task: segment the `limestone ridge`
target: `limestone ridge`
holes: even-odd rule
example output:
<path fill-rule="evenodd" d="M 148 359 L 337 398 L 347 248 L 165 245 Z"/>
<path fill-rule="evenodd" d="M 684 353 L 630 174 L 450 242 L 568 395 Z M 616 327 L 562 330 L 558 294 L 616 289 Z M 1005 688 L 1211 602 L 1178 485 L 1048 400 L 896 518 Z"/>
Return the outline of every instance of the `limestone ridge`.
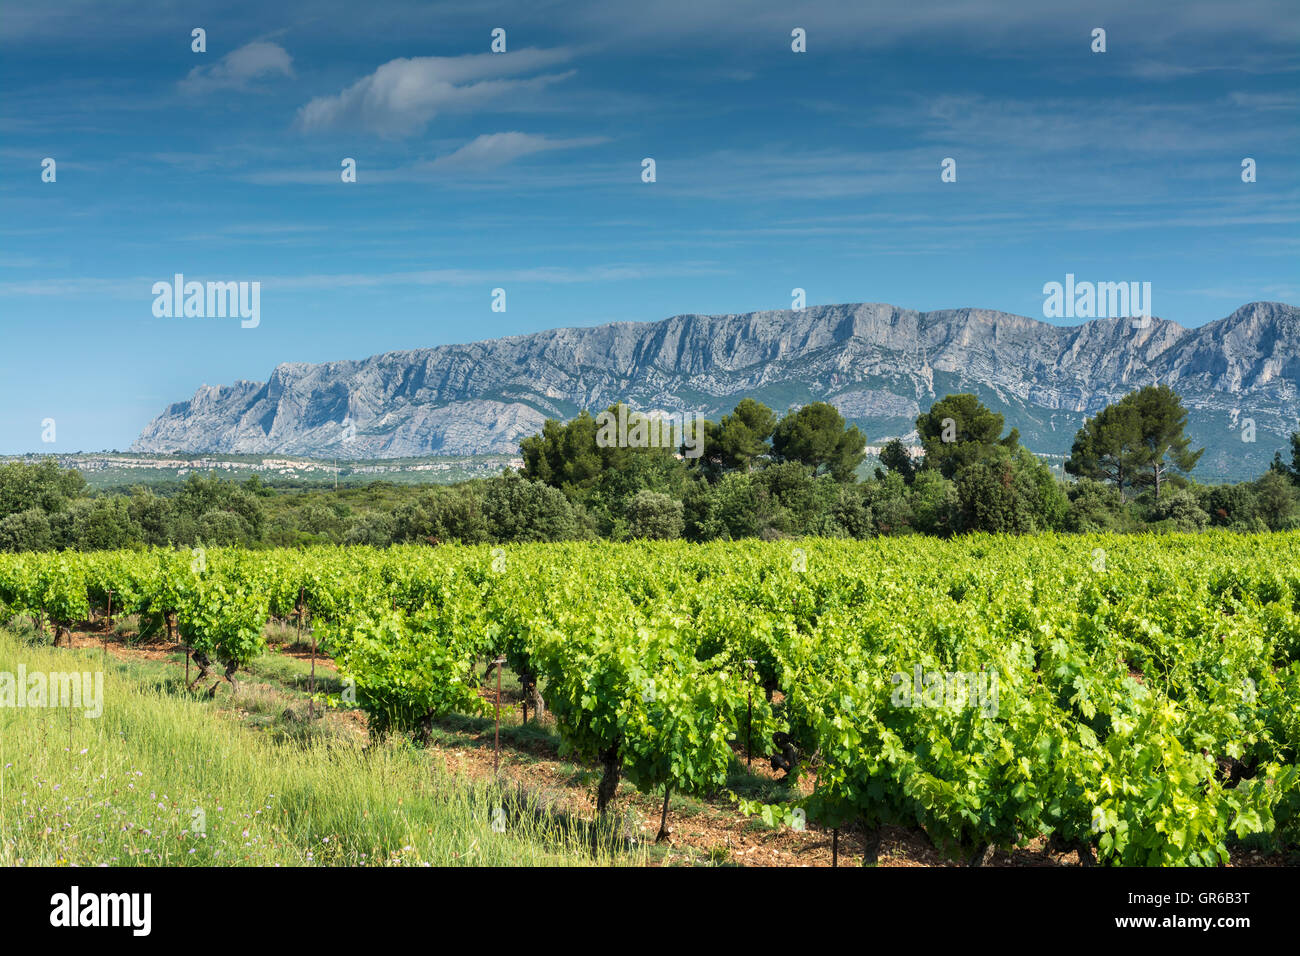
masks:
<path fill-rule="evenodd" d="M 1157 382 L 1176 388 L 1188 406 L 1193 439 L 1209 449 L 1196 473 L 1204 477 L 1257 474 L 1300 423 L 1300 308 L 1258 301 L 1194 330 L 1154 316 L 1143 329 L 1127 319 L 1095 319 L 1076 326 L 1061 326 L 984 308 L 921 312 L 873 303 L 717 316 L 681 315 L 655 322 L 558 329 L 467 344 L 386 353 L 361 360 L 278 365 L 267 382 L 201 387 L 190 400 L 171 405 L 144 429 L 131 450 L 281 454 L 361 458 L 515 452 L 521 439 L 538 431 L 546 417 L 566 418 L 622 400 L 643 411 L 725 413 L 743 396 L 753 396 L 780 411 L 813 401 L 830 401 L 867 433 L 871 442 L 912 433 L 917 413 L 946 392 L 973 391 L 1020 430 L 1024 443 L 1040 453 L 1065 453 L 1084 417 L 1139 386 Z M 1256 442 L 1241 441 L 1241 422 L 1255 420 Z"/>

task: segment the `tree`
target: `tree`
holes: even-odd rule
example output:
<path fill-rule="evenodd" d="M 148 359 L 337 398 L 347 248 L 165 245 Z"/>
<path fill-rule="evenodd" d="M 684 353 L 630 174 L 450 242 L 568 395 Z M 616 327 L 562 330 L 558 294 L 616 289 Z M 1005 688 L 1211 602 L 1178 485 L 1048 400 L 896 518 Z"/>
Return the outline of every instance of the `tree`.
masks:
<path fill-rule="evenodd" d="M 617 536 L 627 529 L 625 510 L 628 499 L 644 488 L 680 498 L 687 473 L 685 464 L 675 457 L 682 437 L 680 427 L 668 431 L 661 422 L 616 403 L 595 419 L 585 411 L 567 423 L 551 420 L 544 423 L 542 434 L 526 438 L 521 444 L 524 478 L 561 490 L 571 502 L 585 509 L 602 535 Z"/>
<path fill-rule="evenodd" d="M 777 427 L 777 419 L 773 410 L 751 398 L 745 398 L 735 408 L 732 414 L 724 416 L 715 427 L 706 426 L 705 455 L 725 469 L 748 471 L 756 458 L 770 454 L 771 448 L 769 441 Z"/>
<path fill-rule="evenodd" d="M 524 460 L 523 477 L 532 481 L 539 481 L 573 495 L 581 489 L 589 488 L 598 478 L 603 467 L 601 452 L 596 443 L 597 426 L 594 418 L 585 410 L 567 423 L 551 418 L 544 422 L 541 434 L 525 438 L 521 444 L 521 453 Z"/>
<path fill-rule="evenodd" d="M 772 444 L 774 452 L 781 460 L 799 462 L 812 468 L 814 473 L 830 473 L 838 482 L 852 481 L 855 470 L 865 457 L 865 436 L 854 426 L 846 427 L 845 421 L 837 409 L 828 403 L 817 402 L 805 406 L 781 419 L 774 430 Z"/>
<path fill-rule="evenodd" d="M 85 551 L 118 549 L 127 547 L 141 540 L 141 529 L 132 522 L 126 500 L 119 496 L 78 501 L 68 512 L 72 518 L 66 546 Z"/>
<path fill-rule="evenodd" d="M 353 518 L 343 537 L 343 543 L 350 545 L 366 545 L 374 547 L 385 547 L 392 543 L 394 538 L 394 521 L 389 515 L 375 512 L 367 512 Z"/>
<path fill-rule="evenodd" d="M 772 514 L 768 530 L 784 534 L 815 534 L 830 528 L 824 520 L 838 500 L 838 491 L 842 484 L 827 476 L 814 477 L 806 465 L 791 461 L 771 464 L 753 475 L 755 488 L 765 489 L 772 506 Z"/>
<path fill-rule="evenodd" d="M 1179 396 L 1166 385 L 1145 387 L 1104 408 L 1077 433 L 1071 455 L 1065 465 L 1067 471 L 1078 476 L 1113 481 L 1122 494 L 1125 485 L 1152 484 L 1158 501 L 1162 487 L 1168 480 L 1171 469 L 1190 472 L 1205 450 L 1189 451 L 1190 438 L 1184 434 L 1188 416 Z"/>
<path fill-rule="evenodd" d="M 253 495 L 260 497 L 269 497 L 273 495 L 273 491 L 263 483 L 259 475 L 255 473 L 249 476 L 243 484 L 244 490 Z"/>
<path fill-rule="evenodd" d="M 258 497 L 232 480 L 226 480 L 214 475 L 206 477 L 193 471 L 173 501 L 174 516 L 189 518 L 197 527 L 197 533 L 233 537 L 232 543 L 245 538 L 260 542 L 265 523 L 265 515 L 262 504 Z M 240 521 L 233 521 L 227 518 L 210 517 L 214 513 L 223 513 L 237 517 Z M 180 534 L 175 537 L 180 544 Z"/>
<path fill-rule="evenodd" d="M 837 484 L 838 496 L 831 506 L 830 516 L 843 532 L 853 538 L 867 538 L 871 536 L 873 528 L 870 504 L 867 495 L 870 484 Z"/>
<path fill-rule="evenodd" d="M 1286 477 L 1273 471 L 1268 471 L 1254 483 L 1257 506 L 1256 513 L 1272 531 L 1285 530 L 1296 527 L 1300 522 L 1300 494 Z"/>
<path fill-rule="evenodd" d="M 1042 530 L 1058 530 L 1064 528 L 1069 501 L 1065 491 L 1047 463 L 1022 446 L 1017 449 L 1015 468 L 1018 478 L 1022 481 L 1034 518 L 1036 528 Z"/>
<path fill-rule="evenodd" d="M 627 507 L 631 535 L 635 538 L 664 539 L 675 539 L 681 537 L 684 527 L 683 504 L 662 493 L 643 489 L 632 497 Z"/>
<path fill-rule="evenodd" d="M 393 515 L 393 540 L 403 542 L 447 542 L 456 541 L 468 544 L 482 543 L 489 538 L 487 525 L 482 512 L 483 497 L 482 484 L 476 482 L 460 486 L 432 488 L 425 492 L 419 500 L 406 502 L 397 508 Z"/>
<path fill-rule="evenodd" d="M 1167 531 L 1188 532 L 1201 531 L 1209 522 L 1209 517 L 1199 506 L 1194 495 L 1186 489 L 1176 489 L 1173 493 L 1155 501 L 1148 514 L 1148 520 L 1157 526 L 1157 530 Z"/>
<path fill-rule="evenodd" d="M 1281 451 L 1276 452 L 1270 466 L 1270 470 L 1289 479 L 1294 483 L 1300 485 L 1300 432 L 1294 432 L 1291 436 L 1291 465 L 1289 466 L 1284 462 Z"/>
<path fill-rule="evenodd" d="M 1025 448 L 1018 448 L 1013 451 L 1000 447 L 996 453 L 964 467 L 956 476 L 959 522 L 963 529 L 1002 533 L 1020 533 L 1061 528 L 1065 522 L 1069 502 L 1048 466 Z"/>
<path fill-rule="evenodd" d="M 79 471 L 61 469 L 55 459 L 44 458 L 38 462 L 31 464 L 16 462 L 0 465 L 0 518 L 37 508 L 48 515 L 63 511 L 71 500 L 84 496 L 86 492 L 86 482 Z"/>
<path fill-rule="evenodd" d="M 901 475 L 905 483 L 911 485 L 917 472 L 916 465 L 906 447 L 899 438 L 894 438 L 883 447 L 879 456 L 882 464 L 891 472 L 895 472 Z"/>
<path fill-rule="evenodd" d="M 962 530 L 996 533 L 1023 533 L 1033 531 L 1035 526 L 1031 507 L 1026 499 L 1027 490 L 1022 482 L 1018 482 L 1012 456 L 1004 450 L 1000 455 L 980 459 L 963 467 L 955 476 Z"/>
<path fill-rule="evenodd" d="M 769 526 L 772 519 L 773 503 L 766 486 L 758 482 L 753 475 L 735 472 L 724 475 L 715 485 L 701 479 L 688 488 L 684 503 L 684 513 L 687 537 L 693 540 L 729 539 L 733 540 L 760 535 L 761 531 Z"/>
<path fill-rule="evenodd" d="M 879 535 L 894 535 L 910 533 L 915 519 L 908 497 L 908 489 L 900 474 L 892 471 L 882 479 L 868 483 L 866 491 L 870 506 L 871 524 Z"/>
<path fill-rule="evenodd" d="M 1068 491 L 1069 506 L 1064 519 L 1065 528 L 1070 531 L 1079 532 L 1106 531 L 1113 528 L 1123 514 L 1124 500 L 1119 490 L 1111 484 L 1084 477 L 1071 485 Z"/>
<path fill-rule="evenodd" d="M 1122 497 L 1126 485 L 1133 485 L 1138 473 L 1147 463 L 1146 451 L 1142 443 L 1142 427 L 1138 408 L 1134 405 L 1121 403 L 1106 405 L 1095 417 L 1087 419 L 1076 435 L 1071 452 L 1064 465 L 1065 471 L 1080 478 L 1112 482 Z"/>
<path fill-rule="evenodd" d="M 49 550 L 52 542 L 50 522 L 44 511 L 39 508 L 31 508 L 5 516 L 0 521 L 0 550 L 15 552 L 32 552 Z"/>
<path fill-rule="evenodd" d="M 924 468 L 937 469 L 945 478 L 954 478 L 960 470 L 977 462 L 995 457 L 999 448 L 1013 450 L 1018 447 L 1019 433 L 1014 427 L 1005 437 L 1000 437 L 1004 424 L 1003 416 L 986 408 L 974 394 L 965 393 L 945 396 L 917 419 L 917 428 L 925 450 Z"/>
<path fill-rule="evenodd" d="M 1188 414 L 1181 404 L 1181 398 L 1169 386 L 1160 385 L 1146 387 L 1125 397 L 1120 403 L 1129 402 L 1136 406 L 1141 424 L 1141 439 L 1145 452 L 1146 466 L 1151 476 L 1142 480 L 1153 484 L 1156 500 L 1160 498 L 1161 487 L 1173 467 L 1184 473 L 1190 472 L 1204 452 L 1204 448 L 1194 452 L 1190 451 L 1190 437 L 1184 435 Z"/>
<path fill-rule="evenodd" d="M 925 534 L 948 535 L 954 531 L 957 524 L 959 500 L 955 484 L 935 470 L 925 470 L 918 473 L 910 485 L 909 498 L 915 529 Z"/>
<path fill-rule="evenodd" d="M 130 491 L 127 508 L 131 520 L 139 529 L 144 544 L 158 546 L 170 544 L 168 532 L 171 521 L 171 510 L 168 500 L 141 486 L 134 486 Z"/>
<path fill-rule="evenodd" d="M 493 539 L 505 542 L 554 541 L 588 537 L 588 532 L 579 506 L 573 505 L 562 492 L 545 484 L 528 480 L 509 470 L 505 475 L 488 481 L 482 511 Z"/>
<path fill-rule="evenodd" d="M 1212 525 L 1232 528 L 1236 530 L 1248 530 L 1257 516 L 1259 504 L 1257 497 L 1251 485 L 1244 483 L 1233 485 L 1220 485 L 1199 489 L 1198 500 L 1199 507 L 1208 514 Z"/>

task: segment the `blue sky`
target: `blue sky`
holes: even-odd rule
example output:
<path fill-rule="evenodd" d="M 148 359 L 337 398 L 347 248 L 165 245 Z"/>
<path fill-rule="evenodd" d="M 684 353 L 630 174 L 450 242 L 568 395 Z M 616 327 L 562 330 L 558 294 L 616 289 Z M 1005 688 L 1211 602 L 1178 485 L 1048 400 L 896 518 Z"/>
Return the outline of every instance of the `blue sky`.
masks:
<path fill-rule="evenodd" d="M 0 452 L 122 449 L 168 403 L 190 397 L 199 385 L 265 379 L 277 363 L 321 361 L 575 325 L 790 307 L 793 287 L 806 288 L 808 304 L 872 301 L 919 309 L 987 307 L 1041 317 L 1046 281 L 1151 281 L 1155 314 L 1194 327 L 1257 299 L 1300 302 L 1300 19 L 1291 0 L 1066 4 L 910 0 L 900 3 L 488 2 L 53 3 L 0 10 Z M 188 279 L 261 282 L 261 324 L 246 330 L 237 319 L 154 318 L 152 284 L 180 273 Z M 357 160 L 357 183 L 340 182 L 342 158 Z M 1241 182 L 1242 157 L 1256 159 L 1258 182 Z M 192 28 L 207 30 L 207 53 L 191 52 Z M 957 182 L 939 181 L 944 157 L 957 160 Z M 492 29 L 505 29 L 507 53 L 490 53 Z M 793 28 L 807 30 L 807 53 L 791 52 Z M 641 182 L 642 158 L 655 158 L 657 182 Z M 57 182 L 41 182 L 43 158 L 56 159 Z M 1106 53 L 1091 52 L 1093 28 L 1106 29 Z M 490 310 L 495 287 L 506 288 L 507 311 Z M 56 442 L 41 442 L 44 418 L 56 419 Z"/>

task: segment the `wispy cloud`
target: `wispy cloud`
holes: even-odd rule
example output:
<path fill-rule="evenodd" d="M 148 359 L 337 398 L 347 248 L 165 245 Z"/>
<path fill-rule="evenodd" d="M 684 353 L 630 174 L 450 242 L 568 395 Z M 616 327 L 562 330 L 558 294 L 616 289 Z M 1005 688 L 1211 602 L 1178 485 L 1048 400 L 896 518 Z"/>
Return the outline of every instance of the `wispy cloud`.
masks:
<path fill-rule="evenodd" d="M 480 168 L 484 166 L 501 166 L 524 156 L 546 151 L 577 148 L 604 142 L 605 137 L 584 137 L 565 139 L 555 139 L 544 136 L 519 132 L 504 132 L 482 135 L 451 153 L 432 161 L 428 166 L 432 169 Z"/>
<path fill-rule="evenodd" d="M 619 263 L 568 267 L 546 266 L 494 269 L 450 269 L 368 273 L 307 274 L 285 276 L 241 274 L 240 278 L 262 283 L 263 295 L 284 291 L 321 291 L 351 288 L 491 284 L 504 282 L 554 284 L 596 283 L 670 277 L 722 275 L 729 271 L 708 263 L 693 262 L 679 265 L 651 265 L 635 263 Z M 0 297 L 19 296 L 54 296 L 152 300 L 151 285 L 157 281 L 171 281 L 171 274 L 160 276 L 127 278 L 71 277 L 0 282 Z M 184 272 L 187 281 L 227 280 L 229 276 L 209 276 Z"/>
<path fill-rule="evenodd" d="M 223 89 L 246 89 L 256 80 L 273 76 L 293 76 L 292 58 L 283 47 L 275 43 L 264 41 L 253 41 L 229 53 L 213 64 L 194 67 L 180 84 L 181 88 L 187 92 L 202 93 Z"/>
<path fill-rule="evenodd" d="M 1300 300 L 1300 286 L 1285 284 L 1263 283 L 1256 286 L 1215 287 L 1177 290 L 1178 292 L 1206 297 L 1225 299 L 1241 303 L 1255 301 L 1275 301 L 1292 302 Z"/>
<path fill-rule="evenodd" d="M 558 138 L 515 131 L 482 135 L 439 157 L 386 168 L 364 168 L 359 171 L 359 181 L 369 184 L 383 184 L 448 180 L 462 181 L 467 178 L 481 178 L 485 174 L 528 156 L 562 150 L 572 150 L 601 144 L 608 140 L 602 136 Z M 339 180 L 338 172 L 317 168 L 293 168 L 280 170 L 266 170 L 250 174 L 246 177 L 248 181 L 264 185 L 298 184 L 303 185 L 335 185 Z"/>
<path fill-rule="evenodd" d="M 508 108 L 521 109 L 524 97 L 572 75 L 571 71 L 560 73 L 539 73 L 544 69 L 571 59 L 570 51 L 563 49 L 525 49 L 503 54 L 473 54 L 457 57 L 402 58 L 390 61 L 336 95 L 315 98 L 298 110 L 297 127 L 308 132 L 336 129 L 358 129 L 386 136 L 402 136 L 419 132 L 441 111 L 478 109 L 508 99 Z"/>

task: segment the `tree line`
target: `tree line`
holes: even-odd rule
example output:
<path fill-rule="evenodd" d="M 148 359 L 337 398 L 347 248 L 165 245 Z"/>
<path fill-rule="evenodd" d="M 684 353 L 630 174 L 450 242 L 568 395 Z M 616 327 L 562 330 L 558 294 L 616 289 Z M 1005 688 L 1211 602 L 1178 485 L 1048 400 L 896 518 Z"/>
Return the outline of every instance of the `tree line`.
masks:
<path fill-rule="evenodd" d="M 828 403 L 812 403 L 783 415 L 748 397 L 718 420 L 678 425 L 677 442 L 658 448 L 602 441 L 596 419 L 586 411 L 568 422 L 551 420 L 521 444 L 522 469 L 449 486 L 401 486 L 381 482 L 350 489 L 272 490 L 255 477 L 242 482 L 197 473 L 163 494 L 146 488 L 91 494 L 79 472 L 60 469 L 53 459 L 0 466 L 0 550 L 92 550 L 154 545 L 298 546 L 315 544 L 470 543 L 584 539 L 770 539 L 808 535 L 857 538 L 916 533 L 945 536 L 972 531 L 1027 533 L 1038 531 L 1193 531 L 1216 526 L 1244 532 L 1300 528 L 1300 433 L 1292 434 L 1289 465 L 1279 451 L 1267 473 L 1250 482 L 1202 485 L 1191 475 L 1200 456 L 1185 433 L 1187 413 L 1172 388 L 1153 385 L 1133 392 L 1084 421 L 1059 474 L 1020 443 L 1018 432 L 971 394 L 947 395 L 915 420 L 921 453 L 915 455 L 897 438 L 884 445 L 874 468 L 866 466 L 866 437 Z"/>

